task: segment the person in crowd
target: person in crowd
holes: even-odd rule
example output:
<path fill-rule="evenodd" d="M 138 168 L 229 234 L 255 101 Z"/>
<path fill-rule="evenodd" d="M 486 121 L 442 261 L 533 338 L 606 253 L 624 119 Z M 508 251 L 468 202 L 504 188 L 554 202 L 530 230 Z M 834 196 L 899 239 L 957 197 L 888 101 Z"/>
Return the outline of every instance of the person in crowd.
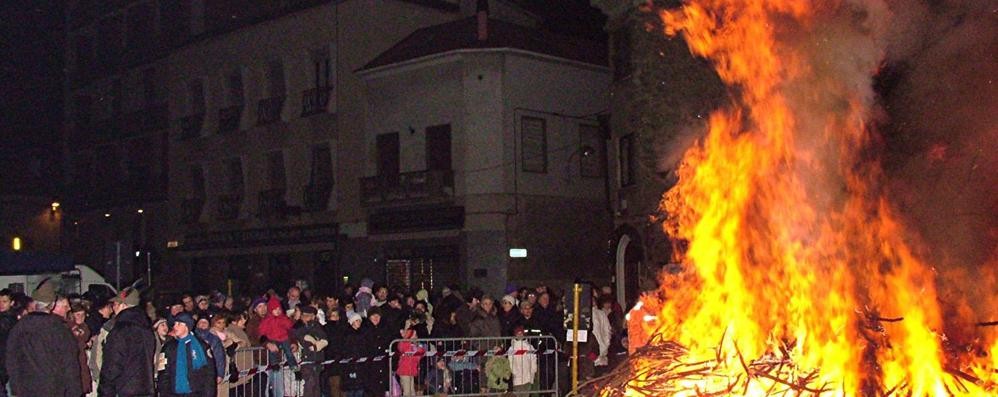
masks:
<path fill-rule="evenodd" d="M 541 325 L 537 318 L 534 315 L 534 305 L 528 300 L 526 301 L 521 301 L 519 310 L 520 314 L 519 322 L 514 328 L 517 326 L 522 327 L 526 335 L 534 336 L 543 334 Z"/>
<path fill-rule="evenodd" d="M 165 319 L 167 320 L 168 328 L 171 328 L 172 325 L 176 316 L 184 312 L 183 308 L 183 304 L 178 301 L 172 304 L 167 307 L 167 311 Z"/>
<path fill-rule="evenodd" d="M 196 307 L 193 314 L 196 319 L 205 318 L 210 317 L 211 313 L 209 312 L 210 306 L 210 301 L 208 297 L 204 295 L 200 295 L 195 298 L 196 303 Z"/>
<path fill-rule="evenodd" d="M 500 308 L 498 314 L 501 328 L 502 336 L 512 336 L 514 327 L 520 320 L 520 313 L 517 306 L 517 299 L 511 295 L 506 295 L 502 298 Z"/>
<path fill-rule="evenodd" d="M 336 311 L 340 311 L 340 299 L 335 295 L 329 295 L 324 297 L 324 305 L 323 309 L 327 314 Z M 328 321 L 328 314 L 327 319 Z"/>
<path fill-rule="evenodd" d="M 113 304 L 108 300 L 101 300 L 93 304 L 87 316 L 86 324 L 93 336 L 96 336 L 99 331 L 104 325 L 113 315 Z"/>
<path fill-rule="evenodd" d="M 349 283 L 345 283 L 343 287 L 343 292 L 342 296 L 345 297 L 350 297 L 351 301 L 355 295 L 356 291 L 354 285 L 353 285 Z"/>
<path fill-rule="evenodd" d="M 339 359 L 342 353 L 342 347 L 340 343 L 343 339 L 345 328 L 345 320 L 341 320 L 341 312 L 338 310 L 332 310 L 328 312 L 327 321 L 323 328 L 330 343 L 326 350 L 326 357 Z M 340 364 L 335 363 L 323 367 L 323 376 L 327 381 L 327 386 L 323 393 L 331 397 L 343 397 L 343 392 L 340 387 L 342 373 Z"/>
<path fill-rule="evenodd" d="M 78 351 L 78 360 L 80 365 L 81 377 L 81 384 L 84 394 L 89 394 L 92 390 L 92 376 L 88 364 L 87 355 L 91 334 L 85 322 L 86 318 L 86 308 L 80 304 L 73 304 L 66 322 L 77 342 Z"/>
<path fill-rule="evenodd" d="M 477 288 L 471 288 L 464 296 L 464 303 L 457 308 L 456 313 L 456 318 L 457 322 L 461 328 L 464 335 L 469 335 L 471 324 L 474 319 L 479 308 L 480 302 L 483 295 L 482 291 Z"/>
<path fill-rule="evenodd" d="M 354 311 L 363 316 L 367 317 L 367 311 L 372 305 L 374 298 L 372 288 L 374 284 L 372 280 L 366 278 L 362 280 L 361 285 L 353 299 L 355 304 Z"/>
<path fill-rule="evenodd" d="M 152 396 L 154 392 L 154 374 L 156 338 L 151 329 L 150 322 L 143 309 L 139 307 L 139 292 L 131 288 L 126 288 L 119 295 L 112 299 L 115 313 L 114 324 L 107 337 L 103 352 L 103 363 L 101 367 L 98 388 L 98 397 L 137 396 Z"/>
<path fill-rule="evenodd" d="M 80 369 L 77 343 L 72 333 L 64 324 L 64 319 L 50 313 L 56 300 L 54 281 L 50 279 L 44 279 L 32 294 L 33 311 L 23 316 L 13 327 L 8 336 L 5 362 L 11 390 L 14 396 L 78 397 L 82 394 Z"/>
<path fill-rule="evenodd" d="M 295 330 L 295 338 L 299 343 L 302 354 L 301 376 L 304 383 L 303 397 L 321 397 L 321 379 L 320 375 L 322 364 L 325 358 L 324 351 L 328 344 L 327 336 L 322 327 L 317 321 L 318 310 L 311 306 L 304 306 L 301 311 L 301 320 L 302 326 Z"/>
<path fill-rule="evenodd" d="M 177 316 L 173 329 L 174 338 L 167 341 L 162 350 L 164 366 L 157 376 L 157 391 L 160 397 L 214 397 L 216 392 L 216 377 L 215 368 L 211 362 L 210 349 L 207 344 L 192 332 L 195 326 L 195 320 L 191 314 L 186 312 Z"/>
<path fill-rule="evenodd" d="M 381 309 L 382 321 L 396 332 L 404 326 L 404 313 L 400 297 L 396 295 L 390 295 L 384 304 L 379 307 Z"/>
<path fill-rule="evenodd" d="M 286 315 L 280 301 L 276 296 L 272 296 L 267 304 L 268 314 L 260 323 L 259 328 L 262 343 L 267 346 L 270 363 L 281 363 L 282 357 L 286 360 L 285 365 L 297 369 L 297 362 L 291 349 L 290 334 L 294 321 Z M 284 390 L 283 377 L 279 371 L 270 371 L 268 376 L 271 382 L 271 389 L 275 395 L 283 395 Z"/>
<path fill-rule="evenodd" d="M 487 296 L 482 298 L 478 308 L 476 310 L 470 324 L 468 336 L 473 337 L 500 337 L 502 333 L 501 323 L 497 315 L 497 311 L 494 300 Z"/>
<path fill-rule="evenodd" d="M 156 343 L 155 356 L 158 360 L 162 351 L 162 348 L 166 341 L 171 338 L 170 334 L 170 328 L 166 319 L 160 318 L 155 321 L 152 326 L 152 330 L 156 338 Z M 155 368 L 154 377 L 161 369 L 161 363 L 155 361 Z"/>
<path fill-rule="evenodd" d="M 262 297 L 260 297 L 253 300 L 250 305 L 250 310 L 245 329 L 252 346 L 260 346 L 260 338 L 259 327 L 261 322 L 267 315 L 267 300 Z"/>
<path fill-rule="evenodd" d="M 286 299 L 282 303 L 282 307 L 286 312 L 292 310 L 296 307 L 301 303 L 301 289 L 296 286 L 291 286 L 286 293 Z"/>
<path fill-rule="evenodd" d="M 397 350 L 400 355 L 398 362 L 398 366 L 397 373 L 400 379 L 400 384 L 403 396 L 416 396 L 416 380 L 419 375 L 419 363 L 426 350 L 425 346 L 415 342 L 416 334 L 415 330 L 411 328 L 405 328 L 400 331 L 400 335 L 403 340 L 397 346 Z"/>
<path fill-rule="evenodd" d="M 211 331 L 211 321 L 205 317 L 196 319 L 195 325 L 194 334 L 199 338 L 206 343 L 211 351 L 212 358 L 211 363 L 214 367 L 214 372 L 216 375 L 216 384 L 220 384 L 225 376 L 225 371 L 226 365 L 224 349 L 221 339 Z"/>
<path fill-rule="evenodd" d="M 344 300 L 343 306 L 344 314 L 348 319 L 350 314 L 355 313 L 360 314 L 355 309 L 355 303 L 351 300 Z"/>
<path fill-rule="evenodd" d="M 7 397 L 7 388 L 8 378 L 5 361 L 7 340 L 11 330 L 18 320 L 18 316 L 12 309 L 14 301 L 14 294 L 7 288 L 0 290 L 0 397 Z"/>
<path fill-rule="evenodd" d="M 612 312 L 612 297 L 604 295 L 598 300 L 597 305 L 592 311 L 593 322 L 592 326 L 593 330 L 593 335 L 596 340 L 598 349 L 597 357 L 594 363 L 595 371 L 595 376 L 600 376 L 608 370 L 609 362 L 608 357 L 612 334 L 612 329 L 608 315 Z"/>
<path fill-rule="evenodd" d="M 374 298 L 370 305 L 373 307 L 380 307 L 386 304 L 389 297 L 389 290 L 388 286 L 384 285 L 378 285 L 374 290 Z"/>
<path fill-rule="evenodd" d="M 183 306 L 183 311 L 193 315 L 195 311 L 196 307 L 195 301 L 193 297 L 189 294 L 184 294 L 181 298 L 181 303 Z"/>
<path fill-rule="evenodd" d="M 367 325 L 368 344 L 369 349 L 367 353 L 368 357 L 382 356 L 389 352 L 389 348 L 392 341 L 398 334 L 398 327 L 389 325 L 384 322 L 381 308 L 377 307 L 373 307 L 368 310 Z M 369 395 L 376 396 L 382 396 L 388 389 L 388 383 L 387 368 L 384 361 L 378 361 L 370 360 L 367 371 L 371 375 L 367 377 L 367 391 Z"/>
<path fill-rule="evenodd" d="M 425 311 L 428 315 L 432 316 L 433 312 L 433 306 L 430 304 L 429 293 L 426 289 L 421 289 L 416 292 L 415 298 L 417 302 L 423 302 L 425 306 Z"/>
<path fill-rule="evenodd" d="M 224 299 L 222 307 L 225 313 L 232 313 L 236 312 L 236 301 L 234 297 L 229 296 Z"/>
<path fill-rule="evenodd" d="M 342 366 L 342 372 L 341 387 L 346 397 L 363 397 L 365 388 L 367 386 L 366 379 L 369 375 L 367 373 L 367 364 L 357 362 L 357 358 L 364 357 L 371 351 L 368 334 L 363 326 L 363 319 L 358 313 L 352 312 L 347 319 L 349 326 L 345 328 L 341 343 L 341 358 L 351 360 Z"/>
<path fill-rule="evenodd" d="M 437 396 L 450 394 L 453 386 L 453 376 L 447 365 L 446 360 L 442 357 L 436 357 L 434 366 L 429 371 L 425 380 L 426 393 Z"/>
<path fill-rule="evenodd" d="M 535 389 L 534 381 L 538 371 L 537 358 L 534 348 L 527 339 L 524 338 L 526 331 L 522 325 L 517 325 L 514 329 L 514 339 L 511 343 L 507 352 L 508 358 L 512 372 L 512 388 L 513 392 L 518 393 L 527 392 Z M 529 302 L 522 302 L 521 307 L 530 305 Z"/>
<path fill-rule="evenodd" d="M 224 331 L 227 336 L 226 347 L 227 351 L 235 349 L 247 348 L 251 346 L 250 338 L 245 330 L 248 322 L 246 313 L 233 313 L 228 315 L 228 324 Z M 217 322 L 213 323 L 213 327 L 221 324 Z"/>
<path fill-rule="evenodd" d="M 437 312 L 437 317 L 434 322 L 433 328 L 431 332 L 431 337 L 436 338 L 459 338 L 464 336 L 462 332 L 461 327 L 457 325 L 457 317 L 456 310 L 442 306 Z"/>
<path fill-rule="evenodd" d="M 407 321 L 410 325 L 409 326 L 415 330 L 418 338 L 427 338 L 431 336 L 435 319 L 428 313 L 427 306 L 429 304 L 424 301 L 417 301 L 414 308 L 413 312 Z"/>
<path fill-rule="evenodd" d="M 144 309 L 145 313 L 151 322 L 156 320 L 158 316 L 157 310 L 154 303 L 150 300 L 145 303 Z"/>

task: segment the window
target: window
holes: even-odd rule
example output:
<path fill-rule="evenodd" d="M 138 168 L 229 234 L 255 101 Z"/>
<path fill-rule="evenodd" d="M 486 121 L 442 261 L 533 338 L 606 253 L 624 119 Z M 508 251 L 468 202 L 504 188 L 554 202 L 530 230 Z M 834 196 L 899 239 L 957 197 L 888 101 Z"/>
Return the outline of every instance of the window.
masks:
<path fill-rule="evenodd" d="M 244 92 L 242 70 L 238 68 L 227 76 L 227 94 L 230 107 L 231 106 L 242 105 L 244 98 Z"/>
<path fill-rule="evenodd" d="M 204 170 L 200 165 L 190 165 L 191 196 L 191 198 L 200 199 L 204 199 L 206 195 L 206 188 Z"/>
<path fill-rule="evenodd" d="M 580 152 L 579 156 L 580 166 L 580 173 L 582 177 L 600 178 L 605 176 L 605 143 L 599 126 L 586 124 L 579 124 L 580 146 Z M 587 150 L 591 152 L 586 153 Z"/>
<path fill-rule="evenodd" d="M 203 114 L 206 108 L 206 104 L 204 88 L 204 81 L 201 79 L 194 79 L 188 83 L 190 114 Z"/>
<path fill-rule="evenodd" d="M 452 168 L 451 127 L 449 123 L 443 125 L 433 126 L 426 128 L 426 169 L 437 171 L 450 171 Z"/>
<path fill-rule="evenodd" d="M 623 187 L 634 185 L 636 181 L 635 177 L 636 159 L 634 151 L 634 134 L 630 134 L 620 138 L 618 151 L 619 155 L 620 185 Z"/>
<path fill-rule="evenodd" d="M 313 70 L 315 87 L 330 87 L 331 63 L 328 47 L 321 48 L 311 51 L 311 58 Z"/>
<path fill-rule="evenodd" d="M 521 139 L 522 171 L 536 173 L 547 173 L 547 151 L 546 128 L 546 122 L 543 118 L 530 117 L 524 116 L 521 121 Z"/>
<path fill-rule="evenodd" d="M 310 185 L 331 186 L 333 183 L 333 178 L 331 152 L 330 144 L 322 144 L 312 147 L 310 181 Z"/>
<path fill-rule="evenodd" d="M 284 190 L 286 187 L 286 178 L 283 151 L 275 151 L 268 154 L 267 160 L 268 174 L 268 179 L 271 189 L 279 189 Z"/>
<path fill-rule="evenodd" d="M 271 98 L 285 96 L 285 78 L 283 64 L 279 59 L 269 62 L 267 71 L 268 91 Z"/>
<path fill-rule="evenodd" d="M 612 61 L 614 80 L 617 81 L 627 78 L 633 73 L 632 50 L 632 40 L 630 28 L 626 26 L 617 30 L 613 35 L 613 46 Z"/>
<path fill-rule="evenodd" d="M 227 193 L 238 196 L 242 196 L 244 184 L 242 167 L 240 158 L 234 158 L 226 161 L 225 164 Z"/>
<path fill-rule="evenodd" d="M 379 134 L 376 139 L 377 151 L 377 175 L 384 177 L 393 177 L 397 178 L 400 172 L 400 145 L 398 133 Z"/>

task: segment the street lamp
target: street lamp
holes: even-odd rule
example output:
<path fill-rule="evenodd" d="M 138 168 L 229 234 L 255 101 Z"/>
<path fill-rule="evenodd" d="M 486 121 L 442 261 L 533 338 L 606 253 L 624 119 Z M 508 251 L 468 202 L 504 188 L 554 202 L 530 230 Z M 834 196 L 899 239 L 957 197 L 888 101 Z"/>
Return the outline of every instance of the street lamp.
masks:
<path fill-rule="evenodd" d="M 16 237 L 13 237 L 11 246 L 13 251 L 20 251 L 22 248 L 22 240 L 20 237 L 14 236 Z"/>
<path fill-rule="evenodd" d="M 53 201 L 51 204 L 51 210 L 54 214 L 59 209 L 60 205 L 60 203 L 56 201 Z"/>

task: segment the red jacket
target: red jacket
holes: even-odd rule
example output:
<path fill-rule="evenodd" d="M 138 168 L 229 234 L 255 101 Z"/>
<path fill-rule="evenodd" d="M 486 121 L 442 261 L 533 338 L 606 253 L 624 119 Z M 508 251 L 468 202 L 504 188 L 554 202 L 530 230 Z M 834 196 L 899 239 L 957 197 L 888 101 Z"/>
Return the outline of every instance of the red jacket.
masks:
<path fill-rule="evenodd" d="M 398 344 L 398 348 L 399 353 L 402 353 L 399 359 L 397 374 L 400 376 L 418 376 L 419 372 L 419 364 L 422 357 L 426 350 L 423 346 L 407 341 L 403 341 Z M 407 353 L 411 353 L 413 355 L 405 354 Z"/>
<path fill-rule="evenodd" d="M 272 297 L 268 303 L 268 313 L 266 317 L 261 320 L 258 331 L 261 337 L 265 337 L 268 341 L 279 342 L 284 342 L 289 340 L 290 331 L 295 323 L 284 313 L 279 300 Z M 276 316 L 272 314 L 275 309 L 280 309 L 281 313 Z"/>

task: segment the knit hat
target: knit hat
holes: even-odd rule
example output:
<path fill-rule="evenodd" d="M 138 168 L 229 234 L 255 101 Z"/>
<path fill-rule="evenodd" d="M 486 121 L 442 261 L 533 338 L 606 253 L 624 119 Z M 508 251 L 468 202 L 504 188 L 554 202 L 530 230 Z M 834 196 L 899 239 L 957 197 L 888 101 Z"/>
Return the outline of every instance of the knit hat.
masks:
<path fill-rule="evenodd" d="M 137 306 L 139 303 L 139 293 L 135 288 L 126 287 L 120 291 L 118 295 L 110 300 L 115 303 L 124 304 L 128 306 Z"/>
<path fill-rule="evenodd" d="M 363 321 L 363 319 L 358 313 L 354 312 L 350 312 L 348 315 L 348 323 L 352 323 L 355 321 Z"/>
<path fill-rule="evenodd" d="M 275 297 L 271 297 L 267 304 L 268 313 L 281 308 L 281 303 L 279 299 Z"/>
<path fill-rule="evenodd" d="M 55 285 L 51 278 L 44 278 L 42 281 L 31 294 L 31 298 L 36 302 L 51 303 L 56 300 L 56 296 Z"/>
<path fill-rule="evenodd" d="M 516 299 L 511 295 L 505 295 L 504 297 L 503 295 L 502 301 L 505 303 L 509 303 L 515 306 L 516 305 L 517 305 Z"/>
<path fill-rule="evenodd" d="M 166 324 L 167 322 L 167 320 L 163 318 L 158 318 L 153 324 L 151 328 L 155 330 L 160 324 Z"/>
<path fill-rule="evenodd" d="M 250 307 L 251 310 L 255 310 L 255 308 L 259 305 L 266 305 L 268 300 L 264 297 L 258 297 L 251 302 Z"/>
<path fill-rule="evenodd" d="M 363 287 L 372 288 L 374 284 L 374 283 L 371 279 L 367 278 L 364 278 L 361 282 L 361 286 Z"/>
<path fill-rule="evenodd" d="M 188 313 L 184 312 L 177 315 L 174 319 L 175 323 L 178 322 L 185 324 L 189 330 L 194 331 L 196 323 L 192 315 Z"/>

